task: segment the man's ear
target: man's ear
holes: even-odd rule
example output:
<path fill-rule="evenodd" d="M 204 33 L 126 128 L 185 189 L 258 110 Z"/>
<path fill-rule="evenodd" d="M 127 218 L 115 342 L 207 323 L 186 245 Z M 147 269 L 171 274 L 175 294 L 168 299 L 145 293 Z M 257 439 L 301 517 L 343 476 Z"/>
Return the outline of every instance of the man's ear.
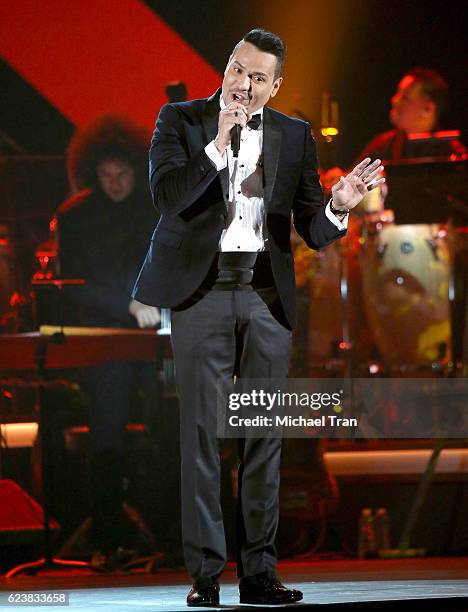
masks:
<path fill-rule="evenodd" d="M 278 77 L 280 78 L 276 79 L 273 85 L 272 90 L 270 94 L 270 98 L 271 98 L 275 97 L 283 81 L 283 77 Z"/>

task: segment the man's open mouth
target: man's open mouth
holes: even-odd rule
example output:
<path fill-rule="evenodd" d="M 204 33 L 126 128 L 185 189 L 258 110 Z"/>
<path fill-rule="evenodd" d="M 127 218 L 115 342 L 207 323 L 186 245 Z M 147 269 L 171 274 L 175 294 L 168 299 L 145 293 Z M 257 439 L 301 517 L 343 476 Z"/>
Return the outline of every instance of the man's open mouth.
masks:
<path fill-rule="evenodd" d="M 232 100 L 238 102 L 242 104 L 248 104 L 250 100 L 249 101 L 249 97 L 241 93 L 237 92 L 231 92 L 231 94 Z"/>

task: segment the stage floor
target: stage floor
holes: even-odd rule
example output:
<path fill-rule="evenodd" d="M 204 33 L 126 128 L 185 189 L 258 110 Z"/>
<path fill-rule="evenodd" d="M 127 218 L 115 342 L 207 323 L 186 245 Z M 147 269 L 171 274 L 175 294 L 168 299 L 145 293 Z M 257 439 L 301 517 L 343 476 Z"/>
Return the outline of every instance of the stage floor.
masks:
<path fill-rule="evenodd" d="M 421 610 L 425 612 L 434 610 L 446 612 L 468 612 L 468 557 L 458 558 L 435 558 L 404 560 L 328 561 L 321 560 L 281 563 L 277 571 L 285 583 L 304 591 L 304 600 L 297 604 L 279 607 L 283 609 L 358 611 Z M 169 612 L 188 611 L 184 601 L 190 584 L 185 572 L 161 569 L 154 574 L 129 573 L 97 574 L 75 571 L 64 573 L 55 572 L 33 576 L 18 576 L 9 580 L 1 579 L 0 587 L 3 592 L 0 610 L 19 609 L 6 601 L 6 594 L 20 592 L 67 592 L 69 596 L 69 610 L 109 612 L 148 612 L 153 611 Z M 239 605 L 236 575 L 233 568 L 229 566 L 221 579 L 221 605 L 220 610 L 263 609 L 277 609 L 270 607 Z M 59 606 L 31 606 L 41 611 L 60 610 Z M 203 610 L 214 608 L 197 608 Z"/>

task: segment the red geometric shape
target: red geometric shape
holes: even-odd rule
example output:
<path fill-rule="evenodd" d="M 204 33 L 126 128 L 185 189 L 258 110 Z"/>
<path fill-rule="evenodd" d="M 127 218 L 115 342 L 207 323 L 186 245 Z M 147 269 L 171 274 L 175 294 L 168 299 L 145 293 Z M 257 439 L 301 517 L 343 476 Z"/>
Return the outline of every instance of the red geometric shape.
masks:
<path fill-rule="evenodd" d="M 0 543 L 16 543 L 30 539 L 33 535 L 41 532 L 43 528 L 43 510 L 41 506 L 12 480 L 2 479 L 0 482 L 0 498 L 2 502 L 0 505 Z M 55 519 L 50 518 L 50 529 L 55 530 L 60 529 L 60 525 Z"/>
<path fill-rule="evenodd" d="M 165 83 L 180 79 L 186 83 L 190 99 L 210 95 L 220 84 L 221 78 L 218 72 L 209 64 L 148 7 L 138 0 L 80 0 L 76 2 L 24 0 L 3 0 L 0 4 L 0 55 L 77 127 L 85 124 L 98 115 L 109 112 L 127 114 L 140 124 L 152 127 L 159 108 L 166 102 Z"/>

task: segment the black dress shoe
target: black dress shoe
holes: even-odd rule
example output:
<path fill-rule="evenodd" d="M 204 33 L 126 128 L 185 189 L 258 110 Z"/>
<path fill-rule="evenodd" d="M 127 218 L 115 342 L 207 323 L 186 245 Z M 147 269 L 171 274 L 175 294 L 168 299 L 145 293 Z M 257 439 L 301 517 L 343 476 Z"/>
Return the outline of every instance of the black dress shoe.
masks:
<path fill-rule="evenodd" d="M 220 589 L 218 581 L 209 585 L 203 584 L 202 585 L 194 583 L 187 597 L 187 605 L 192 607 L 197 606 L 219 606 L 219 591 Z"/>
<path fill-rule="evenodd" d="M 240 597 L 240 603 L 251 604 L 263 604 L 270 605 L 292 603 L 299 601 L 303 598 L 303 594 L 300 590 L 289 589 L 282 584 L 276 575 L 268 572 L 263 572 L 254 576 L 242 578 L 239 585 Z"/>

